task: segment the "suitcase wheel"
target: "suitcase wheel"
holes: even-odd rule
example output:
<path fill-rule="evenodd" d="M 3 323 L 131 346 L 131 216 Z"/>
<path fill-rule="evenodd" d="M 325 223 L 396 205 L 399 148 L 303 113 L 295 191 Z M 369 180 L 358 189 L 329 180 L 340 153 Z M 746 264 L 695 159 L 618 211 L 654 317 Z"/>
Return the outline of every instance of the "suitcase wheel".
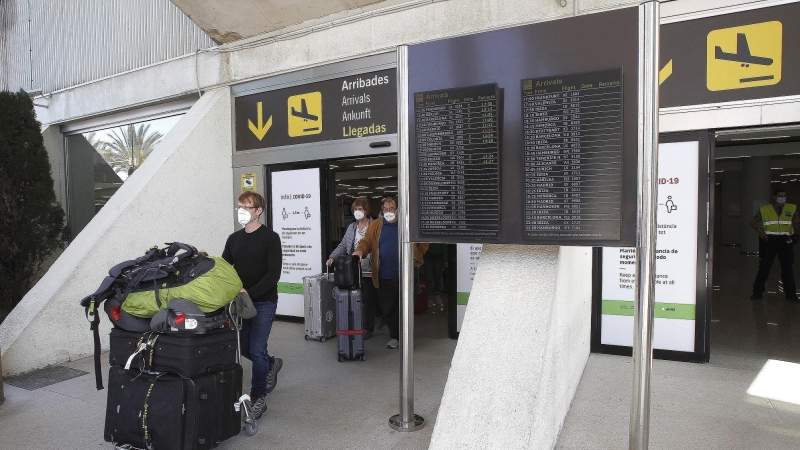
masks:
<path fill-rule="evenodd" d="M 341 355 L 339 355 L 338 358 L 338 360 L 340 363 L 344 361 L 344 357 Z"/>
<path fill-rule="evenodd" d="M 322 343 L 326 342 L 327 338 L 323 336 L 319 338 L 319 341 Z"/>
<path fill-rule="evenodd" d="M 362 361 L 365 361 L 365 355 L 362 354 L 360 357 L 361 362 Z"/>
<path fill-rule="evenodd" d="M 304 336 L 305 340 L 309 341 L 307 340 L 309 340 L 309 336 L 307 335 Z"/>
<path fill-rule="evenodd" d="M 258 421 L 252 420 L 254 421 L 248 422 L 245 425 L 245 431 L 247 435 L 252 436 L 256 435 L 258 431 Z"/>

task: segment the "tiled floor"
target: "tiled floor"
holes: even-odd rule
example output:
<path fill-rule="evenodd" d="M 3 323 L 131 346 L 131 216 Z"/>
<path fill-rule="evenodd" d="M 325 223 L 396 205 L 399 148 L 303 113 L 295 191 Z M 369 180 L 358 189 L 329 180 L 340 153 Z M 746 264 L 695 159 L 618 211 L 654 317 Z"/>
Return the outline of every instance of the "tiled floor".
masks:
<path fill-rule="evenodd" d="M 757 269 L 757 257 L 741 255 L 738 248 L 720 248 L 716 250 L 715 287 L 712 305 L 711 361 L 705 365 L 664 361 L 654 361 L 651 383 L 650 449 L 800 449 L 800 405 L 746 393 L 769 359 L 789 362 L 796 371 L 800 362 L 800 305 L 785 301 L 783 293 L 778 291 L 778 270 L 777 260 L 767 287 L 767 294 L 762 302 L 750 302 L 751 285 Z M 632 362 L 630 358 L 595 354 L 591 356 L 557 444 L 559 449 L 627 449 L 632 381 Z M 779 394 L 800 393 L 800 379 L 783 380 L 776 376 L 771 382 Z M 800 263 L 795 267 L 796 277 L 800 281 Z"/>
<path fill-rule="evenodd" d="M 456 342 L 447 337 L 446 313 L 416 314 L 415 411 L 426 419 L 426 427 L 414 433 L 398 433 L 388 427 L 388 418 L 399 412 L 399 381 L 400 351 L 385 348 L 389 333 L 385 327 L 366 342 L 366 361 L 337 362 L 335 339 L 326 342 L 304 341 L 303 323 L 276 322 L 270 341 L 270 352 L 284 359 L 277 389 L 269 396 L 267 413 L 261 418 L 258 435 L 251 437 L 243 433 L 221 444 L 218 449 L 423 449 L 428 446 Z M 5 384 L 6 401 L 0 408 L 0 450 L 30 449 L 114 449 L 113 445 L 103 442 L 106 391 L 95 391 L 92 359 L 88 358 L 65 365 L 90 372 L 86 375 L 32 391 Z M 249 364 L 245 361 L 245 389 L 249 388 Z"/>

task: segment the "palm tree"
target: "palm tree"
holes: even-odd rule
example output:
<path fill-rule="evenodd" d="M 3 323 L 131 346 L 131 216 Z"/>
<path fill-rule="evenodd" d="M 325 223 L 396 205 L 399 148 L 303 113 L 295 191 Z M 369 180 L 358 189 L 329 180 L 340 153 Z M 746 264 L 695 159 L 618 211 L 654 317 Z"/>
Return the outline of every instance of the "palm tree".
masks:
<path fill-rule="evenodd" d="M 150 124 L 130 124 L 126 126 L 112 131 L 109 135 L 110 142 L 105 142 L 105 146 L 99 151 L 105 160 L 117 171 L 127 171 L 128 175 L 132 174 L 145 160 L 153 150 L 163 136 L 160 132 L 149 132 Z"/>

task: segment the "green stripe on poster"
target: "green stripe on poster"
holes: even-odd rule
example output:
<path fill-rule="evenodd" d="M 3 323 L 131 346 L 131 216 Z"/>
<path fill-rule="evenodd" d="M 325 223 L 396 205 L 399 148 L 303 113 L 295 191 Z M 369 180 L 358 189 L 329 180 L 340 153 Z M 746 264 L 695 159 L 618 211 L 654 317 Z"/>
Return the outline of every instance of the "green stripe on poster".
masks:
<path fill-rule="evenodd" d="M 294 294 L 303 295 L 303 285 L 304 284 L 300 283 L 278 282 L 277 289 L 278 293 L 289 294 Z"/>
<path fill-rule="evenodd" d="M 688 304 L 666 303 L 662 303 L 656 302 L 654 314 L 655 318 L 695 320 L 696 316 L 696 309 L 695 305 Z M 634 312 L 634 301 L 607 300 L 602 300 L 602 314 L 624 316 L 633 316 Z"/>
<path fill-rule="evenodd" d="M 457 305 L 467 305 L 470 294 L 469 292 L 457 292 Z"/>

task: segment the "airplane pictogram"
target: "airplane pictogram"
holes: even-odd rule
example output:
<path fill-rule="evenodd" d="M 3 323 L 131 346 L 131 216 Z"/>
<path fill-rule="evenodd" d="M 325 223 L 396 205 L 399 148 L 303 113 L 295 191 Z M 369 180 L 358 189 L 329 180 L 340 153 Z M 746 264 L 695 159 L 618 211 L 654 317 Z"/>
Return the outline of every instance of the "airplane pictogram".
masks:
<path fill-rule="evenodd" d="M 318 134 L 322 132 L 322 97 L 321 92 L 311 92 L 292 96 L 287 99 L 288 125 L 288 135 L 291 137 L 297 137 Z"/>
<path fill-rule="evenodd" d="M 712 91 L 719 91 L 773 85 L 780 82 L 782 66 L 782 25 L 779 20 L 715 30 L 711 31 L 707 36 L 707 88 Z"/>

